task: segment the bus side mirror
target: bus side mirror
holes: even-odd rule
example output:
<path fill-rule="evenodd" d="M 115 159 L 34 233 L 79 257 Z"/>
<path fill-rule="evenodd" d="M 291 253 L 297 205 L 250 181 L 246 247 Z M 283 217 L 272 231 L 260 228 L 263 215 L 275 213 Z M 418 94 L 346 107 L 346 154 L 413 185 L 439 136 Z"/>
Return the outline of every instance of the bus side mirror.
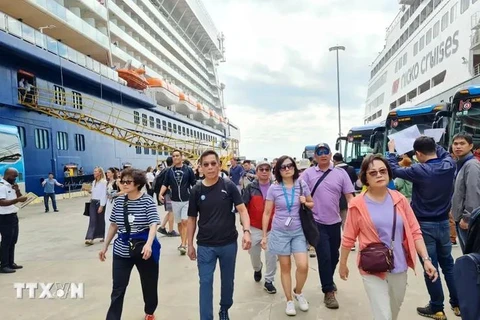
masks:
<path fill-rule="evenodd" d="M 376 137 L 376 133 L 370 136 L 369 145 L 370 149 L 374 149 L 375 147 L 376 138 L 374 137 Z"/>
<path fill-rule="evenodd" d="M 337 138 L 335 146 L 335 150 L 337 150 L 341 151 L 340 148 L 340 139 Z"/>

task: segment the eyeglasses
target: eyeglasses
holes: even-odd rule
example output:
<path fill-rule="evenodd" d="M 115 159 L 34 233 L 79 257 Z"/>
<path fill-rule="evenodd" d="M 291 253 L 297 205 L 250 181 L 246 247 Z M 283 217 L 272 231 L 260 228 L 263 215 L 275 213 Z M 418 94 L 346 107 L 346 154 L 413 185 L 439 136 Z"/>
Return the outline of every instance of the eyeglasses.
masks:
<path fill-rule="evenodd" d="M 122 180 L 121 179 L 120 184 L 125 185 L 129 185 L 135 181 L 132 180 Z"/>
<path fill-rule="evenodd" d="M 290 170 L 293 168 L 294 168 L 294 164 L 293 163 L 289 163 L 287 164 L 281 165 L 280 168 L 281 171 Z"/>
<path fill-rule="evenodd" d="M 218 163 L 215 161 L 211 161 L 213 162 L 206 162 L 202 163 L 202 166 L 206 168 L 210 166 L 213 167 L 217 166 Z"/>
<path fill-rule="evenodd" d="M 381 169 L 377 171 L 376 170 L 370 171 L 367 173 L 372 177 L 377 177 L 379 173 L 382 177 L 383 176 L 388 174 L 388 170 L 385 168 L 383 169 Z"/>
<path fill-rule="evenodd" d="M 259 168 L 258 171 L 263 172 L 268 172 L 271 170 L 268 168 Z"/>
<path fill-rule="evenodd" d="M 317 149 L 315 153 L 316 153 L 317 156 L 329 155 L 330 151 L 328 149 L 324 148 L 320 148 L 318 149 Z"/>

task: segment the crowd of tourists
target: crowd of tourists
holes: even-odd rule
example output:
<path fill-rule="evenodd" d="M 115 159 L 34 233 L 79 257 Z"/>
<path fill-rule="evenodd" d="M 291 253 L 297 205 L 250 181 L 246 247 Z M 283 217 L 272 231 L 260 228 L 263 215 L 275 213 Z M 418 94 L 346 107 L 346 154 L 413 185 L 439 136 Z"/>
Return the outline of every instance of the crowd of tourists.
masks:
<path fill-rule="evenodd" d="M 366 155 L 358 174 L 344 162 L 341 154 L 334 154 L 327 143 L 316 145 L 314 158 L 298 160 L 288 156 L 256 163 L 234 159 L 225 167 L 215 151 L 205 151 L 195 165 L 185 161 L 180 150 L 175 150 L 162 166 L 145 170 L 109 168 L 104 174 L 103 168 L 95 168 L 88 213 L 90 221 L 84 243 L 89 246 L 97 239 L 104 243 L 98 257 L 104 261 L 113 240 L 113 286 L 107 320 L 121 319 L 124 298 L 133 266 L 139 270 L 145 305 L 145 320 L 153 320 L 158 303 L 158 272 L 161 246 L 156 233 L 179 237 L 178 252 L 197 262 L 199 278 L 199 320 L 214 320 L 213 281 L 217 260 L 220 266 L 221 280 L 219 320 L 227 320 L 232 305 L 239 232 L 236 223 L 237 213 L 241 222 L 241 249 L 249 251 L 254 282 L 263 282 L 263 289 L 269 294 L 276 294 L 275 278 L 278 261 L 282 289 L 286 299 L 285 312 L 289 317 L 309 310 L 310 304 L 303 291 L 309 272 L 309 257 L 316 258 L 324 305 L 331 310 L 340 308 L 334 276 L 337 269 L 341 279 L 349 280 L 348 258 L 352 251 L 358 250 L 357 263 L 375 320 L 397 319 L 406 293 L 408 268 L 414 269 L 419 262 L 424 269 L 427 304 L 416 309 L 419 315 L 439 320 L 446 319 L 442 281 L 438 271 L 440 267 L 449 292 L 449 306 L 455 315 L 467 320 L 478 320 L 480 295 L 474 282 L 462 281 L 469 273 L 468 259 L 453 259 L 452 247 L 458 240 L 463 254 L 480 253 L 478 226 L 480 206 L 480 163 L 472 154 L 473 143 L 471 135 L 460 134 L 455 137 L 449 152 L 424 135 L 416 140 L 411 153 L 403 155 L 395 154 L 395 141 L 389 141 L 387 158 L 380 155 Z M 18 232 L 15 203 L 25 201 L 15 184 L 16 170 L 8 169 L 0 183 L 1 272 L 22 268 L 15 264 L 13 252 Z M 161 221 L 158 211 L 158 205 L 164 205 L 166 214 Z M 59 183 L 51 177 L 45 184 L 50 188 Z M 292 257 L 295 264 L 295 272 L 292 280 Z"/>

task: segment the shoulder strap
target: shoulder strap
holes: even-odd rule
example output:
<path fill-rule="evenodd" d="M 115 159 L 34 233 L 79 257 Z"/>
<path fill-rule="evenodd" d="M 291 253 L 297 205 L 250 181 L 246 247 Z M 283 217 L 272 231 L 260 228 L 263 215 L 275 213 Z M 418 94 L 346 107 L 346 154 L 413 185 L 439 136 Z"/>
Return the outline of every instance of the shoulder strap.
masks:
<path fill-rule="evenodd" d="M 332 170 L 330 169 L 328 169 L 318 180 L 315 185 L 313 189 L 312 188 L 311 196 L 313 197 L 314 194 L 316 190 L 320 184 L 327 176 Z"/>
<path fill-rule="evenodd" d="M 128 238 L 130 238 L 131 228 L 130 224 L 128 220 L 128 197 L 129 196 L 125 195 L 123 206 L 123 214 L 126 231 Z"/>
<path fill-rule="evenodd" d="M 300 192 L 300 196 L 304 195 L 303 194 L 303 188 L 302 184 L 303 180 L 296 180 L 299 182 Z M 294 186 L 295 188 L 295 185 Z"/>
<path fill-rule="evenodd" d="M 392 235 L 391 240 L 391 244 L 390 248 L 392 251 L 394 247 L 395 235 L 396 228 L 397 214 L 396 207 L 394 204 L 393 218 Z"/>

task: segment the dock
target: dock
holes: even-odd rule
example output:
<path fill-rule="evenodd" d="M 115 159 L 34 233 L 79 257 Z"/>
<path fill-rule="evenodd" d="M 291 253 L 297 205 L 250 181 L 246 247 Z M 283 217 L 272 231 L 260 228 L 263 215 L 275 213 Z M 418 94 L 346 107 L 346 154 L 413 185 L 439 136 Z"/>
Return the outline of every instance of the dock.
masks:
<path fill-rule="evenodd" d="M 25 267 L 14 274 L 0 274 L 0 319 L 5 320 L 99 320 L 104 319 L 109 306 L 112 283 L 111 269 L 112 250 L 107 251 L 107 262 L 99 262 L 98 253 L 103 245 L 98 242 L 88 248 L 83 243 L 89 219 L 82 214 L 86 196 L 56 201 L 60 212 L 45 213 L 42 203 L 29 205 L 20 211 L 20 234 L 16 249 L 16 262 Z M 196 263 L 178 253 L 179 238 L 164 237 L 158 234 L 162 247 L 160 262 L 159 295 L 159 305 L 156 312 L 157 319 L 198 320 L 198 275 Z M 352 252 L 349 259 L 350 277 L 346 282 L 340 279 L 337 272 L 335 279 L 338 289 L 337 298 L 340 304 L 340 310 L 330 310 L 325 307 L 320 287 L 316 258 L 309 258 L 310 270 L 304 293 L 310 304 L 310 310 L 304 313 L 298 309 L 296 319 L 313 320 L 363 320 L 372 319 L 369 304 L 361 278 L 355 264 L 357 252 Z M 277 294 L 269 295 L 263 289 L 263 282 L 255 283 L 248 253 L 239 249 L 237 263 L 235 283 L 234 304 L 230 311 L 230 319 L 235 320 L 278 320 L 292 318 L 285 315 L 285 298 L 282 291 L 279 267 L 275 280 Z M 38 289 L 34 298 L 30 299 L 27 290 L 23 290 L 23 298 L 17 298 L 17 291 L 14 287 L 14 283 L 68 283 L 83 284 L 83 297 L 50 298 L 39 299 L 42 290 Z M 417 265 L 416 275 L 410 270 L 407 291 L 399 318 L 403 320 L 425 319 L 416 314 L 416 307 L 427 304 L 429 299 L 420 265 Z M 138 273 L 134 268 L 125 299 L 122 320 L 142 320 L 144 315 L 141 288 Z M 214 312 L 218 313 L 220 281 L 217 267 L 214 289 Z M 446 300 L 446 311 L 448 319 L 461 319 L 454 316 L 448 303 L 448 292 L 442 278 Z M 462 254 L 460 248 L 453 248 L 455 258 Z M 160 217 L 164 216 L 163 206 L 159 208 Z"/>

